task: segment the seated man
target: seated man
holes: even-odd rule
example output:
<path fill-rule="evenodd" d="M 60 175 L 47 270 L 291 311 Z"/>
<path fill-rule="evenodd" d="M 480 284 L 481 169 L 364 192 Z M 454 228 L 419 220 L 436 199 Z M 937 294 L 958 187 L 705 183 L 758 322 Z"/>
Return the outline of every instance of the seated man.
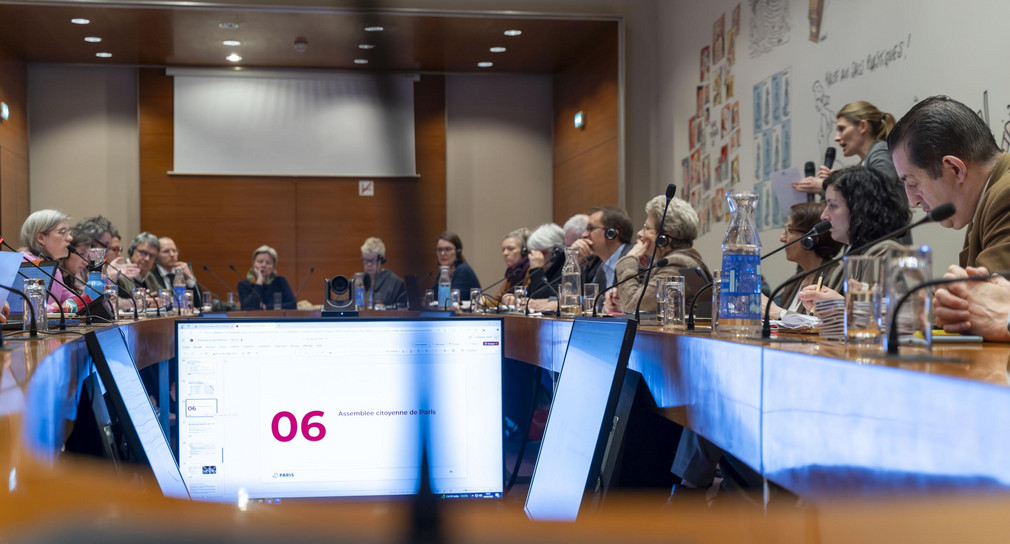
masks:
<path fill-rule="evenodd" d="M 189 263 L 179 260 L 179 251 L 173 239 L 166 237 L 159 238 L 160 248 L 155 269 L 153 273 L 161 287 L 165 289 L 172 289 L 177 274 L 182 274 L 185 279 L 185 286 L 193 291 L 193 303 L 195 307 L 200 307 L 202 303 L 202 296 L 199 285 Z"/>
<path fill-rule="evenodd" d="M 127 263 L 137 265 L 139 272 L 136 278 L 127 277 L 126 274 L 121 274 L 117 281 L 122 296 L 128 299 L 132 294 L 133 289 L 137 287 L 145 287 L 156 295 L 160 285 L 152 271 L 155 266 L 156 260 L 160 252 L 159 238 L 148 232 L 140 232 L 129 245 Z"/>
<path fill-rule="evenodd" d="M 386 261 L 386 249 L 382 240 L 376 237 L 369 237 L 361 247 L 361 258 L 365 273 L 369 275 L 372 293 L 372 302 L 376 309 L 395 309 L 398 304 L 405 307 L 407 303 L 406 287 L 403 280 L 391 271 L 383 268 Z"/>

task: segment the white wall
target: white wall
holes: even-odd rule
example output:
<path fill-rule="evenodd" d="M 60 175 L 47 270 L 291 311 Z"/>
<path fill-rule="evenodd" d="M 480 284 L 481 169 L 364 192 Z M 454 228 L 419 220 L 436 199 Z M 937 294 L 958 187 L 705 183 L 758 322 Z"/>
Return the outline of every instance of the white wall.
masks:
<path fill-rule="evenodd" d="M 136 69 L 33 64 L 29 66 L 30 209 L 57 208 L 69 214 L 74 222 L 82 218 L 101 214 L 109 218 L 127 241 L 140 230 L 139 170 L 139 141 Z"/>
<path fill-rule="evenodd" d="M 464 254 L 485 287 L 500 279 L 505 271 L 499 243 L 505 234 L 519 227 L 533 228 L 551 219 L 553 162 L 552 134 L 553 104 L 551 76 L 495 75 L 451 75 L 446 77 L 447 140 L 447 228 L 459 234 L 464 244 Z"/>
<path fill-rule="evenodd" d="M 982 112 L 987 90 L 989 123 L 1000 144 L 1010 113 L 1010 75 L 998 68 L 1007 42 L 1002 22 L 1008 12 L 1005 4 L 989 0 L 944 1 L 934 0 L 825 0 L 819 43 L 811 42 L 807 0 L 685 0 L 659 3 L 657 21 L 660 28 L 657 70 L 657 116 L 662 124 L 655 147 L 672 152 L 658 154 L 657 174 L 660 179 L 681 179 L 681 160 L 689 155 L 689 119 L 695 112 L 701 48 L 712 43 L 713 23 L 724 13 L 728 30 L 733 7 L 741 4 L 741 34 L 737 39 L 737 61 L 730 69 L 734 76 L 734 94 L 741 108 L 742 144 L 739 152 L 742 189 L 755 187 L 754 100 L 752 94 L 754 85 L 778 72 L 789 70 L 791 83 L 791 164 L 802 171 L 805 160 L 822 161 L 827 142 L 817 136 L 824 118 L 818 111 L 813 88 L 818 81 L 829 99 L 827 121 L 833 123 L 835 113 L 846 103 L 864 99 L 899 118 L 920 98 L 945 93 Z M 964 234 L 932 225 L 915 230 L 914 241 L 931 245 L 934 251 L 934 274 L 956 262 Z M 790 29 L 781 35 L 783 43 L 753 57 L 749 48 L 758 34 L 751 27 L 767 30 L 787 20 Z M 715 223 L 698 244 L 707 262 L 716 267 L 720 261 L 720 246 L 726 223 Z M 783 259 L 772 257 L 764 266 L 769 279 L 785 277 L 793 267 Z M 776 248 L 781 228 L 770 228 L 761 235 L 766 249 Z M 784 8 L 777 17 L 754 17 L 750 6 L 757 5 L 759 16 Z M 702 197 L 711 198 L 720 185 L 714 183 Z M 842 165 L 857 164 L 857 157 L 840 159 Z M 729 66 L 726 61 L 713 66 Z"/>

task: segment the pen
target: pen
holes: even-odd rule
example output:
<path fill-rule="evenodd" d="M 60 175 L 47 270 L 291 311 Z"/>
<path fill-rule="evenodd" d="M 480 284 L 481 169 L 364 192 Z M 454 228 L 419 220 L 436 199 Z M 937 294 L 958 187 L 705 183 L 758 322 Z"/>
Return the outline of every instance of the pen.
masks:
<path fill-rule="evenodd" d="M 823 271 L 818 275 L 817 280 L 817 287 L 816 291 L 819 292 L 821 288 L 823 281 L 824 276 L 824 272 Z"/>

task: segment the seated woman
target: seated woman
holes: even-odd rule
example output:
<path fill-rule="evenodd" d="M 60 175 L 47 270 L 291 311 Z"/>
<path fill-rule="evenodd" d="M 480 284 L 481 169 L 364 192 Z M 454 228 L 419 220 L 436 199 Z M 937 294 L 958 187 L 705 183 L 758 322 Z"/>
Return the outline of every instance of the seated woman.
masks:
<path fill-rule="evenodd" d="M 276 275 L 277 251 L 270 246 L 264 245 L 254 250 L 252 265 L 247 275 L 247 279 L 239 282 L 237 287 L 242 310 L 274 309 L 275 295 L 280 294 L 282 309 L 296 309 L 298 304 L 286 278 Z"/>
<path fill-rule="evenodd" d="M 665 222 L 662 226 L 662 233 L 658 232 L 659 224 L 662 219 L 666 197 L 659 195 L 648 201 L 645 207 L 647 216 L 644 226 L 638 231 L 636 244 L 616 263 L 616 282 L 625 282 L 618 285 L 616 296 L 608 293 L 607 302 L 608 311 L 634 312 L 644 288 L 645 292 L 641 307 L 641 311 L 652 312 L 657 310 L 656 293 L 656 280 L 681 275 L 681 268 L 699 267 L 707 278 L 711 278 L 711 274 L 698 252 L 691 247 L 698 234 L 698 215 L 688 202 L 676 197 L 671 200 L 666 212 Z M 653 270 L 649 284 L 643 286 L 644 275 L 639 276 L 639 267 L 648 267 L 653 249 L 657 245 L 655 260 L 665 258 L 669 261 L 668 265 Z M 686 300 L 690 300 L 696 294 L 689 289 L 686 293 Z M 657 244 L 657 238 L 661 233 L 665 239 Z"/>
<path fill-rule="evenodd" d="M 407 301 L 404 281 L 391 271 L 383 268 L 386 261 L 386 249 L 382 240 L 376 237 L 368 237 L 361 247 L 361 257 L 365 273 L 371 277 L 372 302 L 376 309 L 395 309 L 398 304 L 406 305 Z"/>
<path fill-rule="evenodd" d="M 102 294 L 87 286 L 89 262 L 85 259 L 93 245 L 93 239 L 75 226 L 71 230 L 72 240 L 70 248 L 73 250 L 61 261 L 60 265 L 64 271 L 65 282 L 76 295 L 83 298 L 87 297 L 85 302 L 89 302 Z"/>
<path fill-rule="evenodd" d="M 829 220 L 832 224 L 830 232 L 833 239 L 850 247 L 858 247 L 909 224 L 911 213 L 906 198 L 885 181 L 879 172 L 865 166 L 853 166 L 834 172 L 824 181 L 826 206 L 821 216 L 821 220 Z M 843 297 L 837 290 L 809 285 L 801 290 L 797 296 L 809 311 L 818 300 Z M 858 252 L 863 255 L 884 256 L 889 250 L 902 247 L 900 243 L 890 238 Z M 841 266 L 835 270 L 830 285 L 841 286 Z"/>
<path fill-rule="evenodd" d="M 66 259 L 69 254 L 69 249 L 72 239 L 68 223 L 68 216 L 60 211 L 49 209 L 44 209 L 30 214 L 23 224 L 21 231 L 21 240 L 25 247 L 19 250 L 23 253 L 23 262 L 36 262 Z M 58 267 L 53 274 L 56 280 L 51 283 L 50 291 L 57 300 L 48 299 L 47 304 L 48 311 L 57 311 L 56 304 L 62 304 L 76 294 L 64 287 L 66 281 Z"/>
<path fill-rule="evenodd" d="M 451 289 L 460 289 L 461 300 L 470 300 L 470 289 L 475 288 L 480 289 L 480 283 L 474 271 L 466 261 L 463 252 L 463 247 L 460 237 L 451 231 L 445 231 L 438 236 L 436 243 L 436 258 L 439 266 L 449 266 Z M 437 290 L 438 277 L 437 270 L 432 286 L 432 290 Z"/>
<path fill-rule="evenodd" d="M 564 263 L 565 234 L 561 227 L 552 223 L 546 223 L 534 230 L 528 237 L 526 247 L 528 248 L 530 265 L 528 292 L 531 299 L 544 299 L 554 296 Z"/>
<path fill-rule="evenodd" d="M 502 304 L 509 305 L 514 304 L 515 298 L 513 292 L 515 286 L 528 286 L 530 263 L 526 242 L 529 235 L 529 229 L 521 228 L 508 233 L 502 240 L 502 254 L 506 269 L 504 275 L 504 282 L 495 296 L 487 298 L 484 302 L 485 306 L 495 308 Z"/>
<path fill-rule="evenodd" d="M 789 261 L 797 264 L 797 273 L 810 270 L 820 266 L 826 261 L 833 259 L 843 245 L 831 237 L 830 232 L 817 237 L 816 244 L 812 249 L 805 249 L 800 241 L 785 249 L 785 257 Z M 827 282 L 836 277 L 832 274 L 836 265 L 787 286 L 778 299 L 782 306 L 773 301 L 770 315 L 775 319 L 781 319 L 786 312 L 808 313 L 797 296 L 799 291 L 804 287 L 817 283 L 819 276 L 828 288 L 837 289 L 838 286 Z M 784 244 L 790 243 L 801 237 L 820 221 L 820 216 L 826 206 L 825 202 L 806 202 L 792 206 L 790 215 L 779 241 Z"/>

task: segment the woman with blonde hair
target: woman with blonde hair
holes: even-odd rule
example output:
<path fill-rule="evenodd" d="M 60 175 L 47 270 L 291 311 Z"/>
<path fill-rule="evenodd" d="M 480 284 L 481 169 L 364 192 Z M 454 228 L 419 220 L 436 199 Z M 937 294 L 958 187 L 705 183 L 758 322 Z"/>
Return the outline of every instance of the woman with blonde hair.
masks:
<path fill-rule="evenodd" d="M 877 171 L 893 189 L 903 191 L 903 186 L 896 173 L 886 141 L 889 134 L 896 122 L 895 117 L 889 113 L 883 112 L 867 101 L 858 101 L 847 104 L 838 112 L 835 139 L 845 157 L 858 156 L 861 160 L 860 165 L 866 166 Z M 794 188 L 803 192 L 818 194 L 823 191 L 823 182 L 834 170 L 822 165 L 816 176 L 806 178 L 793 184 Z"/>
<path fill-rule="evenodd" d="M 254 250 L 252 266 L 247 274 L 247 279 L 238 283 L 238 292 L 243 310 L 266 309 L 273 309 L 275 294 L 281 295 L 281 308 L 286 309 L 297 309 L 297 304 L 294 295 L 287 280 L 283 277 L 276 274 L 276 265 L 278 257 L 276 250 L 269 246 L 264 245 Z"/>

